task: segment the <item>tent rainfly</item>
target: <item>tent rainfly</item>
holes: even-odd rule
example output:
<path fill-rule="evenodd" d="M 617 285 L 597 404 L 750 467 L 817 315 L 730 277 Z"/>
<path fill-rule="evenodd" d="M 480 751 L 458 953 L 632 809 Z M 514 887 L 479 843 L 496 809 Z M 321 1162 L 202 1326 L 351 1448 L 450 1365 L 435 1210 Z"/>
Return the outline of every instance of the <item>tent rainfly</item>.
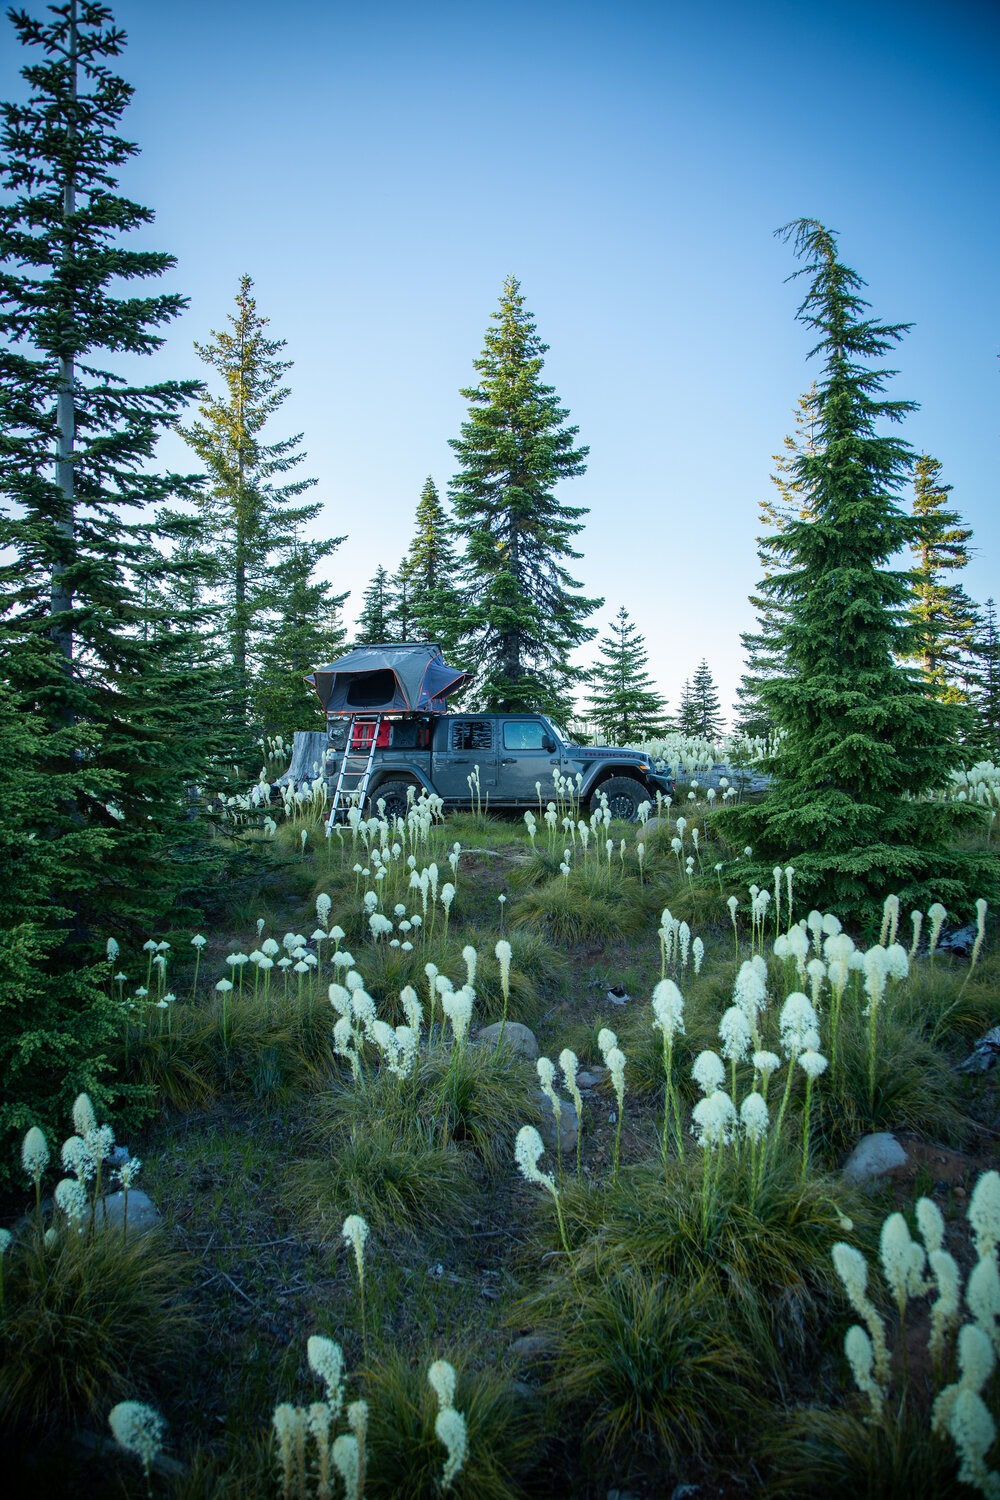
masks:
<path fill-rule="evenodd" d="M 416 713 L 441 714 L 447 712 L 446 697 L 473 682 L 473 675 L 447 665 L 437 644 L 425 642 L 409 644 L 376 644 L 358 647 L 337 661 L 315 669 L 304 679 L 314 690 L 327 715 L 349 715 L 359 713 L 399 714 Z"/>

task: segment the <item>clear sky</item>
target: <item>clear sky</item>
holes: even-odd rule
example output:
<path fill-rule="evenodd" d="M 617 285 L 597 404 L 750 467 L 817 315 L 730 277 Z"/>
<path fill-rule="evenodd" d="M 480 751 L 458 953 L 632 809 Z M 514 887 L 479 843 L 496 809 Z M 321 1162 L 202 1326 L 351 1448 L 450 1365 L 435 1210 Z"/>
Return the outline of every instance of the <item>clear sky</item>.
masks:
<path fill-rule="evenodd" d="M 292 393 L 272 431 L 275 439 L 302 430 L 325 534 L 349 534 L 328 571 L 351 593 L 349 619 L 378 562 L 394 569 L 410 537 L 414 509 L 426 474 L 446 492 L 472 366 L 506 274 L 516 275 L 549 350 L 545 371 L 591 452 L 587 473 L 560 488 L 565 503 L 590 507 L 577 576 L 607 603 L 593 621 L 603 631 L 623 603 L 647 639 L 653 673 L 675 708 L 681 683 L 706 656 L 728 711 L 741 670 L 738 633 L 753 623 L 746 597 L 757 581 L 757 506 L 798 396 L 812 378 L 808 333 L 793 320 L 802 284 L 784 284 L 797 262 L 772 231 L 792 218 L 811 216 L 839 231 L 842 257 L 865 277 L 876 316 L 915 325 L 899 349 L 890 394 L 922 403 L 902 435 L 941 460 L 954 503 L 975 530 L 976 557 L 964 580 L 974 599 L 1000 593 L 998 288 L 1000 5 L 984 0 L 658 0 L 424 1 L 111 0 L 130 45 L 116 67 L 138 91 L 122 128 L 143 147 L 122 186 L 158 216 L 143 242 L 179 257 L 168 284 L 191 299 L 144 378 L 203 374 L 191 346 L 225 323 L 241 272 L 249 272 L 273 336 L 287 339 Z M 9 30 L 0 55 L 7 98 L 23 61 Z M 163 458 L 190 465 L 168 442 Z"/>

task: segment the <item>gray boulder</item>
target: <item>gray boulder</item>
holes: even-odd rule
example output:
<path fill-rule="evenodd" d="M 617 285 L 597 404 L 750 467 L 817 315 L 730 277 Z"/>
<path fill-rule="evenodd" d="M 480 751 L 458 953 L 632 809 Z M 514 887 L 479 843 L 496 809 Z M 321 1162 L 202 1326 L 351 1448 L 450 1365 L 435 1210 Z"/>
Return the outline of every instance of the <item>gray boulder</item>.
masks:
<path fill-rule="evenodd" d="M 140 1235 L 158 1227 L 161 1222 L 161 1215 L 147 1194 L 139 1189 L 134 1188 L 128 1193 L 127 1214 L 127 1233 Z M 121 1230 L 125 1216 L 125 1193 L 118 1192 L 106 1196 L 97 1208 L 97 1223 L 99 1227 Z"/>
<path fill-rule="evenodd" d="M 495 1047 L 503 1028 L 503 1043 L 517 1055 L 529 1061 L 535 1061 L 539 1055 L 538 1042 L 530 1028 L 521 1023 L 508 1021 L 504 1027 L 499 1021 L 483 1028 L 477 1034 L 476 1040 L 482 1045 Z"/>
<path fill-rule="evenodd" d="M 852 1151 L 842 1170 L 842 1179 L 852 1185 L 862 1187 L 876 1183 L 879 1178 L 896 1169 L 905 1165 L 909 1158 L 893 1134 L 886 1132 L 878 1132 L 863 1137 Z"/>
<path fill-rule="evenodd" d="M 570 1152 L 575 1152 L 579 1128 L 579 1123 L 575 1106 L 571 1101 L 561 1100 L 561 1113 L 558 1139 L 563 1155 Z M 557 1148 L 557 1133 L 554 1109 L 550 1098 L 539 1089 L 536 1100 L 540 1113 L 539 1132 L 550 1151 L 555 1152 Z"/>

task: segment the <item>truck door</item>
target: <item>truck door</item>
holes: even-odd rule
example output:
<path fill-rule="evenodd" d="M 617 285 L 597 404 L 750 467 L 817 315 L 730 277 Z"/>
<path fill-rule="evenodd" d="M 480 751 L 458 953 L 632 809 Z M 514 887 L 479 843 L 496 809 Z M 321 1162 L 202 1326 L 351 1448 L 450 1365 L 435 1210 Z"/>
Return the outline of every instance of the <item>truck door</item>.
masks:
<path fill-rule="evenodd" d="M 478 765 L 480 794 L 485 804 L 487 791 L 494 795 L 497 784 L 497 724 L 492 717 L 450 716 L 438 728 L 438 736 L 445 736 L 444 747 L 436 741 L 431 774 L 436 791 L 449 803 L 469 805 L 472 794 L 467 780 Z"/>
<path fill-rule="evenodd" d="M 549 727 L 536 717 L 508 718 L 501 721 L 500 784 L 503 802 L 537 807 L 539 795 L 535 783 L 541 784 L 541 799 L 543 807 L 554 798 L 553 770 L 558 766 L 558 756 L 551 748 L 545 749 L 544 742 L 550 735 Z"/>

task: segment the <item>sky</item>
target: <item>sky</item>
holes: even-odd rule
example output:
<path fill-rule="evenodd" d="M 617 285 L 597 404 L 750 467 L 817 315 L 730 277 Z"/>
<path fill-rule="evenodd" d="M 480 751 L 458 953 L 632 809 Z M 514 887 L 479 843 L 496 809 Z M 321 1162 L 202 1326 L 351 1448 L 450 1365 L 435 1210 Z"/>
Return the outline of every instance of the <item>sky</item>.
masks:
<path fill-rule="evenodd" d="M 205 376 L 193 347 L 226 323 L 241 273 L 250 273 L 272 337 L 285 339 L 291 393 L 269 430 L 274 440 L 301 431 L 322 512 L 313 534 L 348 536 L 324 570 L 350 595 L 349 622 L 378 563 L 394 570 L 407 546 L 424 477 L 446 493 L 474 366 L 506 275 L 515 275 L 548 349 L 545 372 L 590 451 L 586 474 L 560 485 L 559 499 L 589 509 L 575 572 L 585 592 L 607 601 L 591 621 L 602 635 L 623 604 L 646 639 L 652 673 L 671 706 L 704 656 L 729 711 L 742 668 L 739 633 L 752 627 L 758 508 L 799 395 L 814 377 L 809 333 L 794 320 L 802 284 L 786 282 L 798 263 L 774 230 L 796 217 L 816 218 L 838 232 L 841 257 L 864 277 L 875 316 L 914 325 L 894 355 L 889 395 L 920 402 L 901 435 L 938 459 L 977 549 L 963 582 L 976 600 L 1000 593 L 998 233 L 1000 5 L 972 0 L 715 0 L 711 4 L 672 0 L 494 0 L 489 4 L 240 0 L 111 0 L 130 42 L 115 67 L 137 90 L 121 128 L 142 150 L 123 172 L 122 189 L 155 211 L 156 222 L 132 243 L 172 252 L 178 264 L 158 285 L 191 299 L 142 378 Z M 18 96 L 21 57 L 10 32 L 0 51 L 3 96 Z M 189 452 L 168 437 L 162 461 L 191 468 Z"/>

